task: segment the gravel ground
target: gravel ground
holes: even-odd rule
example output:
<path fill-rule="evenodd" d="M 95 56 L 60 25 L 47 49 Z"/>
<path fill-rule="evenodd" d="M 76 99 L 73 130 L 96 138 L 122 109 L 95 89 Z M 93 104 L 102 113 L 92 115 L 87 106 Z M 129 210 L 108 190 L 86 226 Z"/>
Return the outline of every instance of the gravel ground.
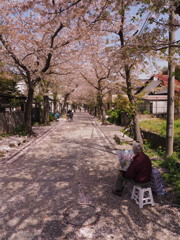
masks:
<path fill-rule="evenodd" d="M 16 151 L 3 158 L 1 162 L 0 177 L 0 240 L 61 240 L 65 239 L 72 240 L 108 240 L 112 239 L 119 240 L 180 240 L 179 209 L 171 204 L 172 197 L 169 193 L 165 196 L 154 196 L 155 206 L 147 205 L 141 210 L 134 201 L 130 199 L 132 189 L 131 185 L 126 185 L 123 196 L 119 197 L 112 194 L 111 191 L 114 187 L 118 166 L 118 161 L 115 153 L 116 149 L 131 149 L 131 144 L 121 145 L 116 144 L 113 138 L 115 133 L 119 135 L 119 127 L 111 126 L 102 126 L 86 113 L 80 112 L 75 114 L 73 122 L 67 122 L 63 120 L 55 123 L 49 128 L 39 128 L 39 137 L 36 139 L 30 139 L 16 147 Z M 22 150 L 17 154 L 17 149 Z"/>

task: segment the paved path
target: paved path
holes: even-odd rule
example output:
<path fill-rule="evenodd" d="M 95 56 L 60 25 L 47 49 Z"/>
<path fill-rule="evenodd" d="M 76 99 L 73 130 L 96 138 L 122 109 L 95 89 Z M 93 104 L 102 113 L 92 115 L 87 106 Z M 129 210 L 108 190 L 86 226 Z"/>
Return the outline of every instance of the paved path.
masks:
<path fill-rule="evenodd" d="M 130 198 L 131 187 L 127 186 L 122 197 L 115 196 L 110 193 L 112 189 L 116 178 L 118 162 L 115 153 L 116 148 L 132 147 L 130 146 L 118 146 L 112 140 L 112 133 L 118 129 L 110 130 L 110 126 L 104 127 L 99 127 L 87 113 L 76 113 L 73 122 L 61 121 L 49 131 L 14 158 L 1 164 L 0 175 L 0 240 L 61 240 L 65 239 L 72 240 L 108 240 L 112 239 L 119 240 L 164 240 L 175 240 L 179 239 L 179 216 L 178 209 L 166 203 L 161 199 L 155 198 L 156 207 L 146 206 L 141 210 Z"/>

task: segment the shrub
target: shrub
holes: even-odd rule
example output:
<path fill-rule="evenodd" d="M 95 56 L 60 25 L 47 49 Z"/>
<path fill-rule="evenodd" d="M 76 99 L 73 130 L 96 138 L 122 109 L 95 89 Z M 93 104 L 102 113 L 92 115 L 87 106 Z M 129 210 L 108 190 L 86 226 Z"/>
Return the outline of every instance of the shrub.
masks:
<path fill-rule="evenodd" d="M 166 168 L 166 170 L 167 168 L 169 172 L 173 174 L 180 173 L 180 164 L 178 162 L 179 156 L 180 154 L 177 152 L 175 152 L 171 155 L 173 156 L 171 156 L 165 159 L 167 160 L 163 161 L 162 166 Z"/>
<path fill-rule="evenodd" d="M 152 148 L 152 146 L 151 145 L 146 143 L 145 146 L 145 151 L 149 157 L 156 156 L 157 158 L 156 160 L 152 160 L 153 166 L 158 167 L 156 168 L 162 167 L 166 169 L 167 171 L 164 173 L 162 175 L 165 180 L 166 183 L 171 185 L 172 186 L 172 190 L 175 194 L 175 198 L 173 202 L 180 205 L 180 164 L 179 160 L 180 156 L 180 152 L 174 152 L 171 157 L 166 158 L 168 159 L 163 160 L 165 155 L 165 151 L 161 148 Z"/>
<path fill-rule="evenodd" d="M 17 125 L 14 129 L 13 127 L 13 132 L 14 134 L 18 134 L 20 136 L 26 136 L 27 135 L 25 130 L 25 126 L 23 125 Z"/>
<path fill-rule="evenodd" d="M 143 114 L 150 114 L 150 112 L 146 110 L 145 111 L 144 109 Z"/>
<path fill-rule="evenodd" d="M 119 109 L 115 109 L 113 110 L 109 110 L 107 113 L 109 117 L 106 119 L 111 123 L 120 124 L 120 110 Z"/>

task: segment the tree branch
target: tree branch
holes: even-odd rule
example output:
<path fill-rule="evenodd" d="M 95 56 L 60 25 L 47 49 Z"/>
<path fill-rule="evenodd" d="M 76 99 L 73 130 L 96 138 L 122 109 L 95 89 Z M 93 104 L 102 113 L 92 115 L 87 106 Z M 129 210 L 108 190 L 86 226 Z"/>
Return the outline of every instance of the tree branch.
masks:
<path fill-rule="evenodd" d="M 51 38 L 51 41 L 50 48 L 53 48 L 55 36 L 56 37 L 60 31 L 64 28 L 64 25 L 61 23 L 60 25 L 54 33 Z M 45 66 L 42 70 L 43 73 L 47 71 L 49 69 L 51 60 L 52 58 L 52 53 L 48 53 L 47 60 L 46 58 Z"/>
<path fill-rule="evenodd" d="M 36 52 L 33 52 L 28 54 L 21 60 L 23 61 L 29 56 L 34 54 Z"/>
<path fill-rule="evenodd" d="M 46 60 L 45 66 L 42 70 L 43 73 L 47 71 L 49 69 L 52 56 L 52 54 L 50 53 L 48 53 L 48 56 Z"/>
<path fill-rule="evenodd" d="M 125 79 L 127 78 L 120 72 L 120 75 Z"/>
<path fill-rule="evenodd" d="M 47 74 L 57 75 L 62 76 L 68 75 L 73 73 L 72 72 L 62 73 L 55 72 L 51 71 L 50 70 Z"/>
<path fill-rule="evenodd" d="M 54 40 L 57 35 L 64 27 L 65 26 L 61 23 L 60 25 L 55 32 L 51 38 L 51 43 L 50 48 L 53 48 L 54 42 Z"/>
<path fill-rule="evenodd" d="M 90 82 L 84 74 L 80 73 L 83 78 L 93 87 L 97 90 L 98 90 L 98 88 Z"/>
<path fill-rule="evenodd" d="M 94 21 L 91 23 L 94 24 L 100 20 L 100 18 L 104 12 L 105 6 L 106 8 L 106 3 L 105 3 L 101 10 L 101 11 Z"/>
<path fill-rule="evenodd" d="M 119 37 L 120 37 L 121 45 L 122 46 L 124 46 L 124 42 L 123 31 L 121 29 L 118 33 Z"/>
<path fill-rule="evenodd" d="M 57 13 L 61 13 L 68 10 L 72 7 L 76 5 L 83 0 L 77 0 L 77 1 L 73 3 L 66 8 L 64 9 L 60 8 L 59 11 L 55 12 Z"/>
<path fill-rule="evenodd" d="M 153 23 L 154 22 L 157 24 L 165 26 L 169 26 L 170 25 L 169 23 L 165 24 L 162 22 L 158 22 L 157 20 L 153 19 Z M 180 25 L 180 24 L 171 24 L 173 27 L 179 27 Z"/>
<path fill-rule="evenodd" d="M 10 57 L 14 60 L 14 63 L 20 67 L 20 68 L 26 72 L 26 76 L 28 80 L 30 76 L 30 73 L 28 69 L 25 65 L 21 63 L 17 56 L 16 56 L 12 50 L 8 45 L 5 40 L 4 40 L 2 35 L 0 35 L 0 40 L 2 44 L 8 53 Z"/>

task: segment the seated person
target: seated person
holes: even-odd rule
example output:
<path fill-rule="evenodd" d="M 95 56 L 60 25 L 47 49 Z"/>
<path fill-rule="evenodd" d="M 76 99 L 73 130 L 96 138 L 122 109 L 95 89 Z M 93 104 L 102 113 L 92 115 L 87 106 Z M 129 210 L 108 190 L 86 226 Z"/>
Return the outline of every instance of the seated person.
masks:
<path fill-rule="evenodd" d="M 124 171 L 120 170 L 120 172 L 116 181 L 116 189 L 112 191 L 112 193 L 122 197 L 122 194 L 125 182 L 128 181 L 132 183 L 133 184 L 137 183 L 141 184 L 149 182 L 151 179 L 152 166 L 151 162 L 149 158 L 146 154 L 143 153 L 142 147 L 140 143 L 134 142 L 133 145 L 133 151 L 135 155 L 133 156 L 133 160 L 127 170 L 128 171 Z"/>

